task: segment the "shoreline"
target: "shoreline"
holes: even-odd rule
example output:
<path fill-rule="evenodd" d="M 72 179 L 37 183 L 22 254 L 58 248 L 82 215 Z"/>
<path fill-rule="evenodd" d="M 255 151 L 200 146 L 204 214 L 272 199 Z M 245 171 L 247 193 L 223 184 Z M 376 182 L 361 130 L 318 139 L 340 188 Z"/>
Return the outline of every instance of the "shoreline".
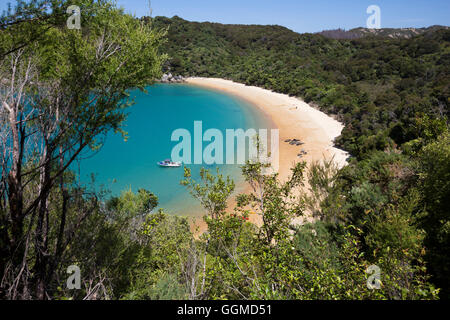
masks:
<path fill-rule="evenodd" d="M 186 79 L 185 83 L 228 93 L 246 101 L 263 113 L 279 130 L 279 180 L 284 181 L 289 177 L 291 168 L 297 163 L 304 161 L 309 165 L 314 162 L 333 159 L 337 166 L 341 168 L 347 165 L 348 153 L 335 147 L 334 140 L 341 135 L 344 125 L 326 114 L 312 107 L 298 98 L 253 86 L 249 86 L 224 79 L 192 77 Z M 283 141 L 288 139 L 299 139 L 305 144 L 301 146 L 293 146 Z M 303 148 L 308 154 L 301 158 L 297 155 Z"/>
<path fill-rule="evenodd" d="M 264 114 L 280 131 L 280 177 L 286 177 L 290 171 L 289 163 L 293 164 L 302 161 L 311 162 L 334 157 L 336 164 L 341 168 L 347 164 L 348 153 L 335 147 L 334 140 L 341 135 L 344 125 L 326 114 L 314 108 L 298 98 L 279 93 L 253 86 L 248 86 L 228 80 L 213 78 L 192 78 L 186 79 L 186 83 L 200 86 L 228 93 L 238 97 L 248 102 Z M 305 143 L 302 147 L 292 146 L 284 142 L 286 139 L 299 139 Z M 304 149 L 309 153 L 301 159 L 297 156 L 299 149 Z"/>

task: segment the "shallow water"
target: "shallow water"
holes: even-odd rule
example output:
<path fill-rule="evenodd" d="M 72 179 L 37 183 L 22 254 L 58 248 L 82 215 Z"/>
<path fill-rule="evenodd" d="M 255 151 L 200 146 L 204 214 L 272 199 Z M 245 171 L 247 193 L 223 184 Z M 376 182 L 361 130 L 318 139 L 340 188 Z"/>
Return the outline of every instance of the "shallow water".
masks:
<path fill-rule="evenodd" d="M 183 179 L 183 168 L 160 168 L 156 162 L 171 158 L 172 149 L 179 143 L 170 141 L 174 130 L 182 128 L 191 132 L 193 145 L 193 135 L 194 121 L 203 121 L 203 133 L 208 129 L 213 128 L 221 130 L 225 136 L 225 129 L 270 128 L 269 121 L 252 106 L 239 98 L 220 92 L 185 84 L 158 84 L 148 88 L 148 94 L 137 91 L 132 91 L 131 96 L 135 98 L 135 105 L 127 109 L 128 117 L 124 127 L 129 137 L 126 143 L 120 134 L 109 134 L 103 147 L 100 151 L 91 157 L 80 162 L 79 173 L 82 181 L 88 182 L 92 173 L 96 176 L 95 185 L 110 190 L 113 195 L 120 195 L 121 191 L 131 188 L 134 192 L 142 187 L 156 194 L 159 199 L 160 206 L 170 213 L 178 215 L 199 215 L 203 213 L 201 207 L 191 196 L 185 187 L 181 186 L 179 181 Z M 232 177 L 238 185 L 242 180 L 239 165 L 219 165 L 221 172 Z M 188 165 L 192 170 L 194 179 L 199 179 L 199 171 L 202 166 L 215 171 L 216 166 L 198 165 Z M 203 147 L 209 144 L 204 142 Z"/>

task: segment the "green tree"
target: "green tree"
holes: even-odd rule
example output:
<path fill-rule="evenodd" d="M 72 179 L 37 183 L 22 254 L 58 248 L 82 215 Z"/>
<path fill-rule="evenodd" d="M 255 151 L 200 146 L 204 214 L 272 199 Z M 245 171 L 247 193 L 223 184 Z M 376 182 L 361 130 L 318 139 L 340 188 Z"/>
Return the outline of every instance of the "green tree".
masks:
<path fill-rule="evenodd" d="M 2 148 L 5 152 L 1 181 L 2 247 L 6 259 L 1 259 L 0 270 L 5 280 L 3 289 L 10 298 L 29 298 L 46 299 L 47 284 L 51 282 L 66 246 L 67 234 L 71 234 L 73 226 L 67 225 L 68 206 L 72 197 L 62 175 L 85 150 L 99 148 L 106 133 L 111 130 L 124 133 L 120 127 L 125 117 L 124 108 L 130 105 L 129 89 L 143 87 L 159 77 L 164 56 L 158 53 L 158 47 L 163 41 L 164 33 L 124 13 L 108 1 L 81 1 L 69 2 L 82 8 L 82 30 L 69 30 L 62 24 L 69 1 L 61 1 L 20 3 L 18 10 L 26 9 L 29 14 L 24 23 L 19 20 L 22 14 L 18 12 L 5 20 L 21 22 L 7 25 L 1 32 L 3 37 L 14 39 L 14 35 L 26 29 L 39 28 L 39 38 L 29 37 L 17 45 L 10 41 L 2 42 L 4 56 L 0 62 L 0 78 L 9 80 L 1 82 L 2 132 L 11 132 L 2 141 Z M 59 189 L 61 209 L 52 213 L 49 209 L 49 201 L 55 189 Z M 45 12 L 58 23 L 41 27 L 41 3 L 47 4 Z M 92 211 L 80 212 L 79 220 L 83 222 Z M 38 153 L 32 146 L 34 142 L 41 145 Z M 57 238 L 49 240 L 53 231 Z"/>
<path fill-rule="evenodd" d="M 447 131 L 437 139 L 424 147 L 420 153 L 419 163 L 420 163 L 419 175 L 420 179 L 420 189 L 423 195 L 422 204 L 424 211 L 420 218 L 420 225 L 427 231 L 426 235 L 427 257 L 434 281 L 438 287 L 442 288 L 442 298 L 448 298 L 450 285 L 449 269 L 450 263 L 448 252 L 450 247 L 450 216 L 449 212 L 450 204 L 450 135 Z"/>

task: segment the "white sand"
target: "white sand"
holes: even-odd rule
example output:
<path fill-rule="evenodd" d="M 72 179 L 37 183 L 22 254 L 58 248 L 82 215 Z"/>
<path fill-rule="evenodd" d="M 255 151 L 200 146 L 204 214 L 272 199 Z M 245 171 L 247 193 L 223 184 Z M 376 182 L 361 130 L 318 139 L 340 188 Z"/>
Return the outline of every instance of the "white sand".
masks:
<path fill-rule="evenodd" d="M 296 163 L 304 161 L 309 165 L 313 162 L 333 159 L 337 166 L 342 169 L 347 163 L 348 153 L 334 147 L 334 141 L 341 133 L 344 127 L 340 122 L 312 107 L 300 99 L 283 94 L 276 93 L 265 89 L 233 82 L 228 80 L 208 78 L 188 78 L 187 83 L 221 91 L 234 95 L 249 102 L 263 112 L 272 122 L 275 127 L 279 129 L 280 146 L 279 177 L 284 182 L 291 174 L 290 170 Z M 202 219 L 196 219 L 192 225 L 192 230 L 197 236 L 207 229 Z M 284 141 L 288 139 L 298 139 L 305 143 L 301 146 L 292 146 Z M 294 223 L 301 224 L 307 221 L 313 221 L 312 217 L 306 212 L 306 216 L 298 218 Z M 257 225 L 262 225 L 261 217 L 252 214 L 249 220 Z M 308 154 L 301 158 L 297 155 L 304 149 Z M 229 209 L 233 209 L 235 204 L 234 200 L 230 198 Z M 245 193 L 251 192 L 250 186 L 243 186 Z"/>
<path fill-rule="evenodd" d="M 290 169 L 296 163 L 300 161 L 305 161 L 310 164 L 313 161 L 319 161 L 333 158 L 337 165 L 341 168 L 347 164 L 348 153 L 334 147 L 334 141 L 341 133 L 344 127 L 341 123 L 322 112 L 312 107 L 300 99 L 283 94 L 276 93 L 265 89 L 233 82 L 228 80 L 207 78 L 188 78 L 187 83 L 219 90 L 235 95 L 246 100 L 257 107 L 269 117 L 280 131 L 280 178 L 285 178 L 290 174 Z M 305 143 L 302 147 L 292 146 L 284 142 L 286 139 L 298 139 Z M 308 155 L 299 159 L 298 154 L 302 148 L 309 153 Z"/>

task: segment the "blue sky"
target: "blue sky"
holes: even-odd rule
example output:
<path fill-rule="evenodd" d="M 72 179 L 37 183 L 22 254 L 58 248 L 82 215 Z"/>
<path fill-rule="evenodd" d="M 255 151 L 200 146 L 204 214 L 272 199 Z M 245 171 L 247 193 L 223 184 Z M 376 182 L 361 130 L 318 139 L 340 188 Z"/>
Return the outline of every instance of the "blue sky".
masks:
<path fill-rule="evenodd" d="M 368 6 L 374 4 L 381 8 L 381 27 L 421 27 L 435 25 L 450 25 L 450 0 L 368 0 L 271 0 L 152 0 L 153 15 L 173 16 L 178 15 L 186 20 L 246 24 L 276 24 L 285 26 L 298 32 L 316 32 L 326 29 L 342 28 L 349 29 L 366 25 L 366 21 L 369 15 L 365 12 Z M 139 16 L 148 12 L 148 0 L 118 0 L 119 4 L 124 6 L 128 11 Z"/>
<path fill-rule="evenodd" d="M 316 32 L 326 29 L 344 28 L 349 29 L 366 25 L 367 15 L 366 10 L 369 5 L 378 5 L 381 9 L 381 26 L 398 28 L 403 27 L 424 27 L 438 24 L 450 26 L 450 0 L 356 0 L 227 0 L 152 0 L 153 16 L 161 15 L 170 17 L 177 15 L 185 19 L 193 21 L 205 21 L 242 24 L 276 24 L 285 26 L 298 32 Z M 122 6 L 129 12 L 139 16 L 148 15 L 148 0 L 117 0 L 118 4 Z M 15 2 L 6 0 L 0 0 L 0 9 L 4 9 L 7 2 Z"/>

